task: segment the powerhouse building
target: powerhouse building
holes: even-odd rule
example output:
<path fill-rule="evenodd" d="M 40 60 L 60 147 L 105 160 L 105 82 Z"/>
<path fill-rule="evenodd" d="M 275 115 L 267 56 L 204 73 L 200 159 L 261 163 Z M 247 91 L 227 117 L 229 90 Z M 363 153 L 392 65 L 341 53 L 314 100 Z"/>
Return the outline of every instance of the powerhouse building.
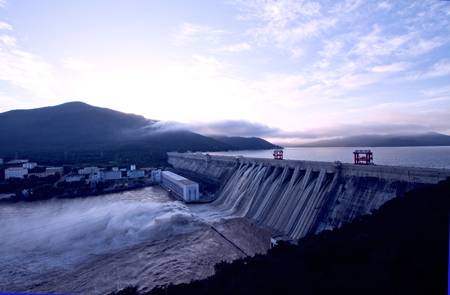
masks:
<path fill-rule="evenodd" d="M 194 202 L 199 200 L 199 185 L 195 182 L 169 171 L 163 171 L 161 174 L 161 183 L 183 199 L 186 202 Z"/>

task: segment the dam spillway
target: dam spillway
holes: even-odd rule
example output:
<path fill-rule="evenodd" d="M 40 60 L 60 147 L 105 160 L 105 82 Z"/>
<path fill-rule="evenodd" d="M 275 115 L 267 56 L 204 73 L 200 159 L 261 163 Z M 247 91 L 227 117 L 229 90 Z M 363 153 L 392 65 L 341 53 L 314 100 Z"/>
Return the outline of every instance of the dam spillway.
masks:
<path fill-rule="evenodd" d="M 235 216 L 244 217 L 261 227 L 275 234 L 283 234 L 296 239 L 328 229 L 339 227 L 344 223 L 352 221 L 355 217 L 369 213 L 386 202 L 412 189 L 428 186 L 450 177 L 450 170 L 380 166 L 373 165 L 365 166 L 339 163 L 287 160 L 278 160 L 255 158 L 172 153 L 168 153 L 168 162 L 173 165 L 176 172 L 198 181 L 217 185 L 216 198 L 213 204 L 217 209 Z"/>

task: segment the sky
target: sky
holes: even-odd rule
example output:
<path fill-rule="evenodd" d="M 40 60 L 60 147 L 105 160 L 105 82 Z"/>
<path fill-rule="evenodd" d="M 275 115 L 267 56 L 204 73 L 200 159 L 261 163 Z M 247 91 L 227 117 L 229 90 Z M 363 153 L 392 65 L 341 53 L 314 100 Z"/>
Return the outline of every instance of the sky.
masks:
<path fill-rule="evenodd" d="M 219 134 L 231 136 L 258 136 L 286 146 L 314 140 L 352 135 L 436 132 L 450 134 L 450 1 L 429 0 L 385 1 L 337 0 L 312 1 L 308 0 L 132 0 L 128 1 L 78 0 L 0 0 L 0 113 L 15 109 L 30 109 L 77 101 L 160 120 L 160 126 L 169 129 L 185 129 L 204 134 Z"/>

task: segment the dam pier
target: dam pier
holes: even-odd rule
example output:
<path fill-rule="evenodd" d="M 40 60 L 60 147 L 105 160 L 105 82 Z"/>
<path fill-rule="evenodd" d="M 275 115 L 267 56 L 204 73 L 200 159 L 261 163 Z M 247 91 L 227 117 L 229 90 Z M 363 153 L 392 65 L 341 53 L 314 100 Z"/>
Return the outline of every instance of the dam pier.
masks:
<path fill-rule="evenodd" d="M 428 186 L 450 177 L 450 170 L 369 165 L 356 165 L 337 162 L 321 162 L 290 160 L 278 160 L 243 157 L 172 153 L 168 153 L 168 163 L 172 164 L 175 172 L 196 181 L 208 184 L 218 188 L 214 193 L 214 201 L 210 205 L 233 216 L 243 217 L 275 235 L 285 235 L 296 240 L 310 234 L 316 234 L 324 230 L 329 230 L 351 221 L 358 216 L 368 214 L 386 202 L 410 190 Z"/>

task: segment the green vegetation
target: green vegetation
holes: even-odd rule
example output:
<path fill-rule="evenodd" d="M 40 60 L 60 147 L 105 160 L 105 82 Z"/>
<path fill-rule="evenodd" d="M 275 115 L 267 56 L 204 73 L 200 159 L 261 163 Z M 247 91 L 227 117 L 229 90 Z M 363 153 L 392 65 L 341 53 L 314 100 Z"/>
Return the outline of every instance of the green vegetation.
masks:
<path fill-rule="evenodd" d="M 450 179 L 428 188 L 414 190 L 386 203 L 370 215 L 363 216 L 332 231 L 325 231 L 315 236 L 309 236 L 300 240 L 298 246 L 282 244 L 269 251 L 267 255 L 258 255 L 237 260 L 231 263 L 221 262 L 215 266 L 215 274 L 206 279 L 185 284 L 157 287 L 146 294 L 446 294 L 447 278 L 449 235 Z M 116 295 L 131 294 L 145 294 L 135 287 L 131 286 L 123 290 L 110 293 Z"/>

